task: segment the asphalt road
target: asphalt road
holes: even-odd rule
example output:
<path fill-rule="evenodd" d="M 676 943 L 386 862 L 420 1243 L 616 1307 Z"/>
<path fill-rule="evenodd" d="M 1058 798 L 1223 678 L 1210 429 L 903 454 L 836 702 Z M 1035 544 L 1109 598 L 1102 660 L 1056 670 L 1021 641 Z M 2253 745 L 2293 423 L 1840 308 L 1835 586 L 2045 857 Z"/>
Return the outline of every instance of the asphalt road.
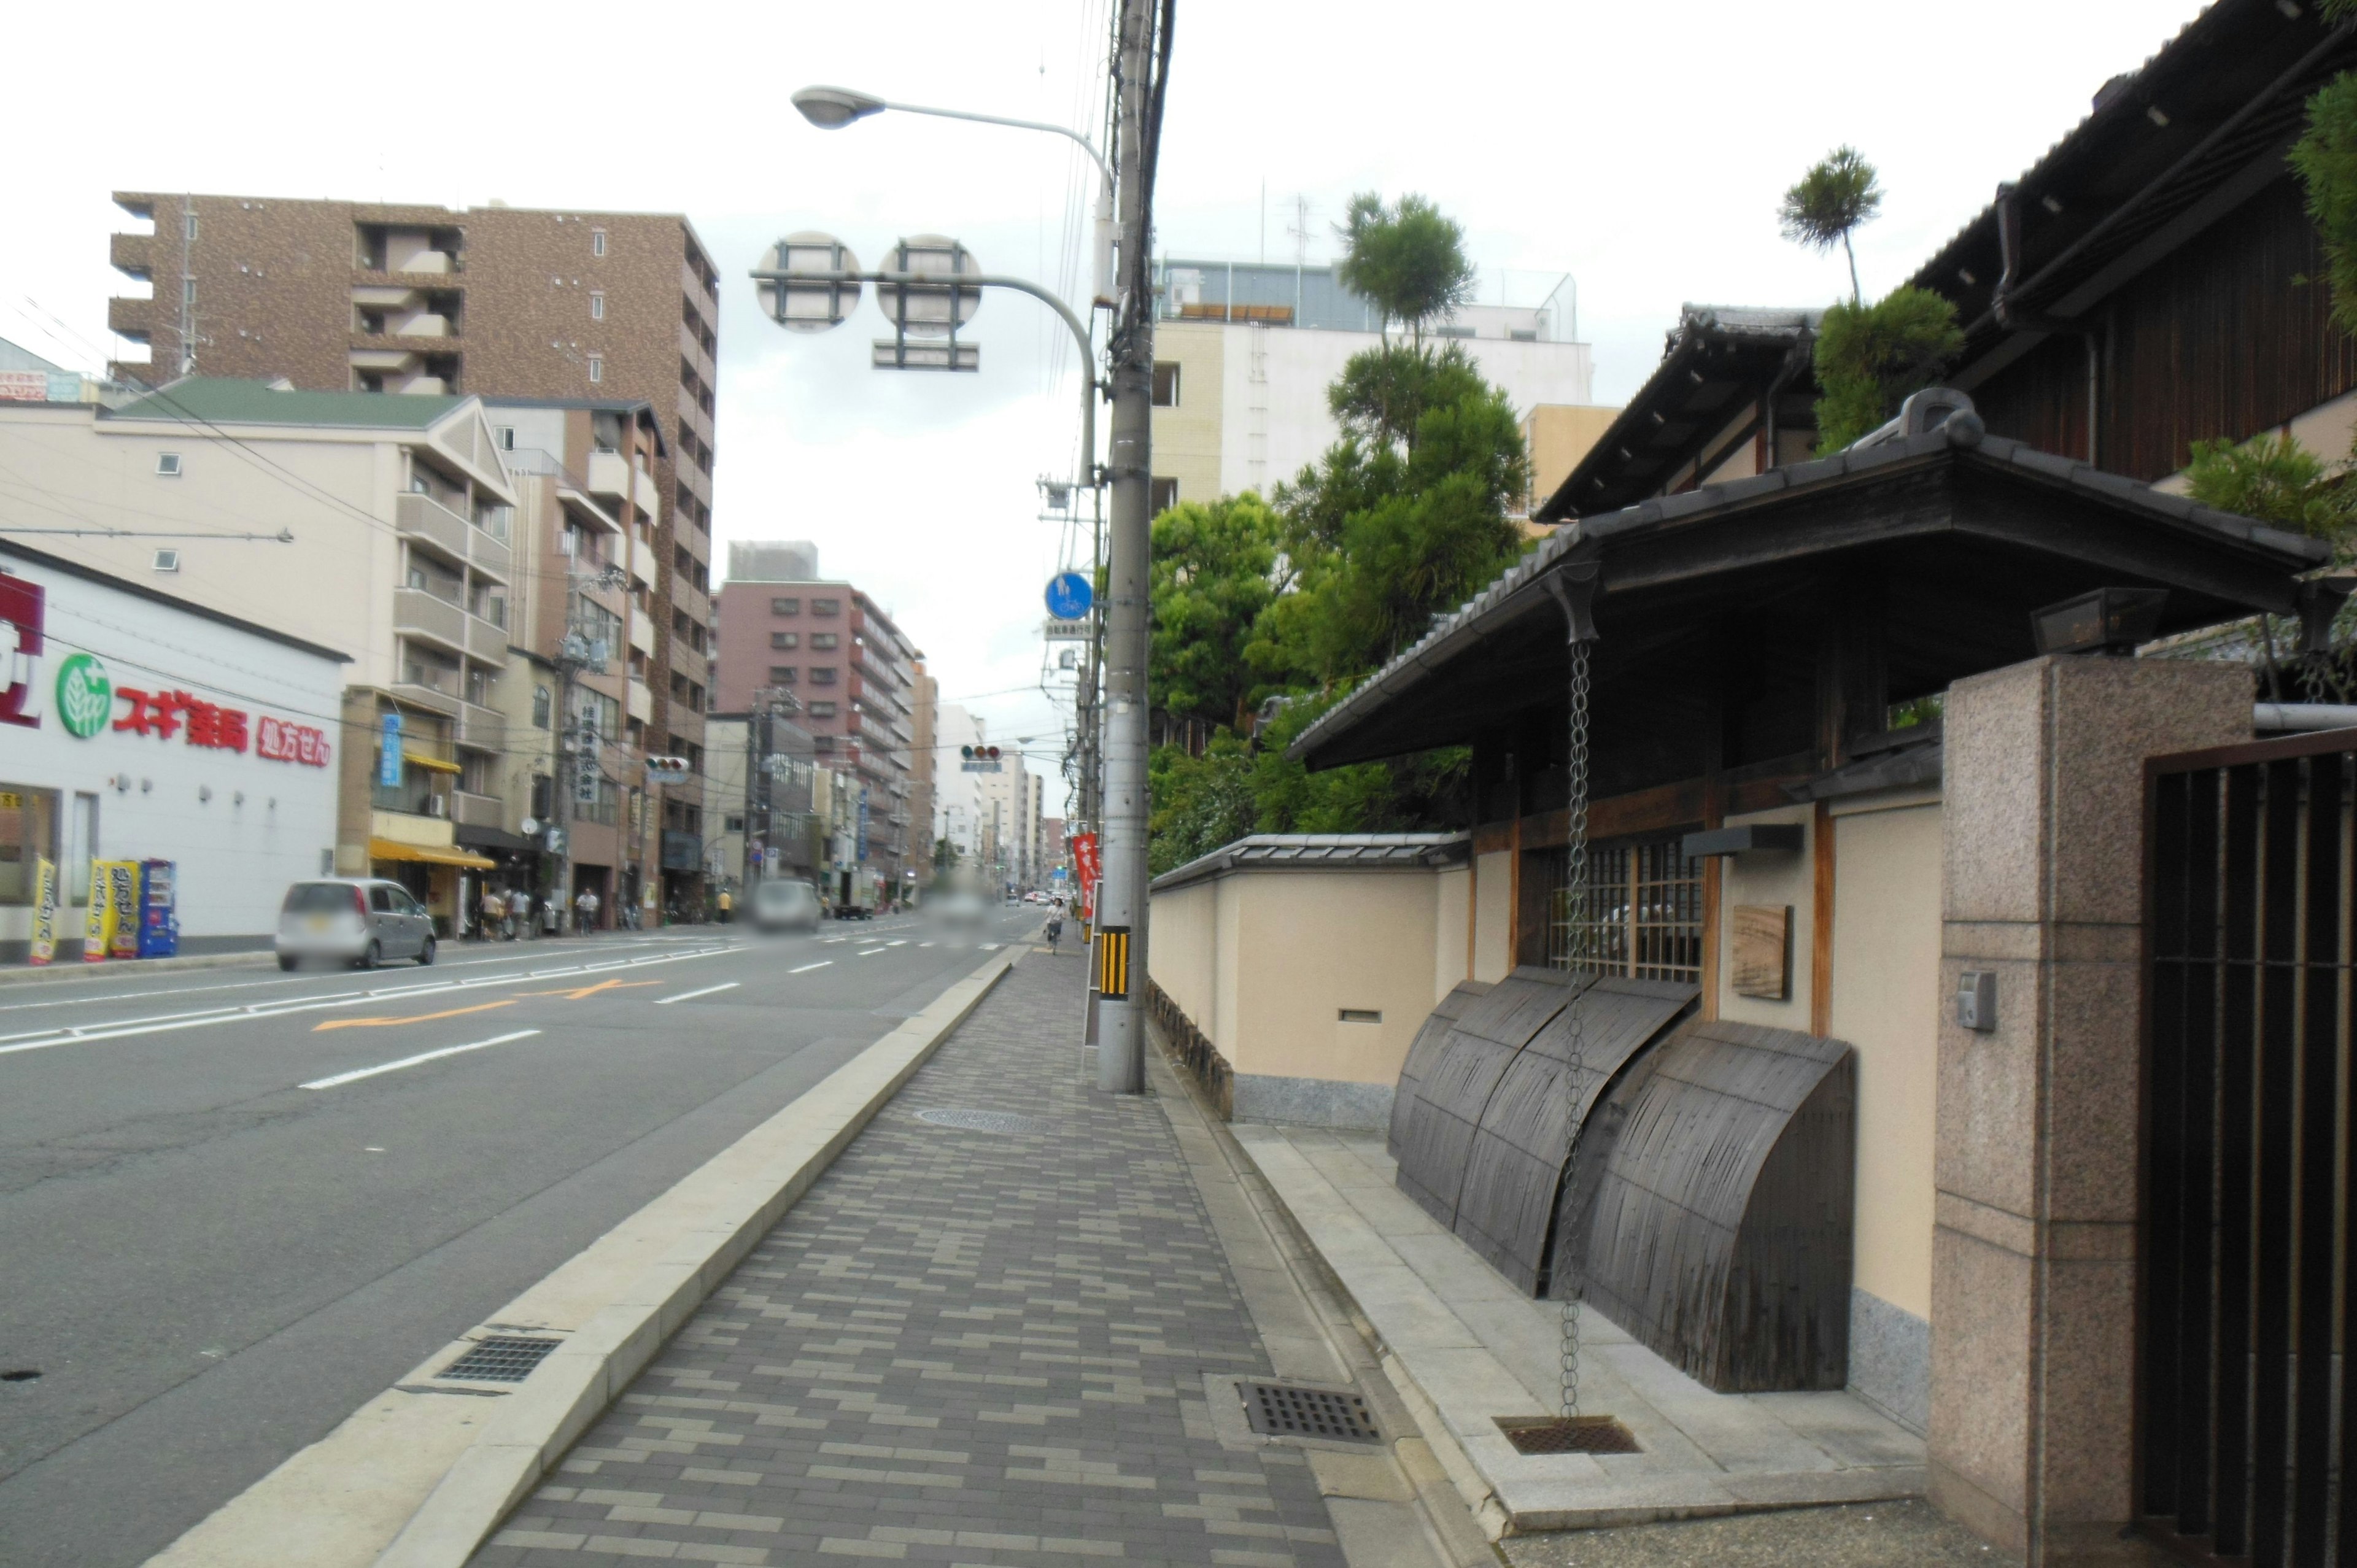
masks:
<path fill-rule="evenodd" d="M 112 975 L 0 991 L 0 1560 L 10 1568 L 112 1568 L 142 1561 L 869 1044 L 979 963 L 981 944 L 1028 939 L 1039 911 L 1005 909 L 983 931 L 952 935 L 920 917 L 825 926 L 816 937 L 764 939 L 720 927 L 588 940 L 445 948 L 437 965 L 361 973 L 214 972 Z"/>

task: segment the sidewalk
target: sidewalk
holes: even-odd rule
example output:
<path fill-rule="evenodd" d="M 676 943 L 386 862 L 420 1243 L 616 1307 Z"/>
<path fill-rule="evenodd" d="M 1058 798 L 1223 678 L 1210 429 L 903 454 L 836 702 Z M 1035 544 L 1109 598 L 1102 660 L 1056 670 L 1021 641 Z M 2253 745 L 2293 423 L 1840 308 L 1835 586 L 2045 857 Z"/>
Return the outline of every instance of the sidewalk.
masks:
<path fill-rule="evenodd" d="M 1526 1455 L 1513 1449 L 1496 1418 L 1553 1415 L 1559 1372 L 1560 1308 L 1516 1292 L 1466 1245 L 1398 1190 L 1381 1134 L 1243 1123 L 1233 1133 L 1383 1343 L 1392 1380 L 1435 1414 L 1425 1424 L 1458 1487 L 1493 1536 L 1689 1519 L 1753 1510 L 1920 1498 L 1925 1487 L 1923 1440 L 1847 1392 L 1720 1394 L 1699 1384 L 1591 1309 L 1583 1313 L 1582 1407 L 1619 1417 L 1642 1445 L 1641 1454 Z"/>
<path fill-rule="evenodd" d="M 1178 1135 L 1192 1107 L 1163 1097 L 1112 1099 L 1087 1088 L 1078 1033 L 1083 960 L 1071 950 L 1057 959 L 1034 950 L 775 1228 L 473 1560 L 490 1568 L 667 1561 L 772 1564 L 874 1558 L 939 1563 L 1062 1564 L 1094 1559 L 1263 1568 L 1329 1568 L 1345 1561 L 1326 1501 L 1340 1444 L 1259 1438 L 1246 1430 L 1233 1380 L 1272 1374 L 1271 1354 L 1247 1301 L 1266 1295 L 1266 1282 L 1242 1283 L 1198 1187 L 1204 1167 Z M 1347 1460 L 1365 1466 L 1384 1451 L 1359 1448 Z"/>

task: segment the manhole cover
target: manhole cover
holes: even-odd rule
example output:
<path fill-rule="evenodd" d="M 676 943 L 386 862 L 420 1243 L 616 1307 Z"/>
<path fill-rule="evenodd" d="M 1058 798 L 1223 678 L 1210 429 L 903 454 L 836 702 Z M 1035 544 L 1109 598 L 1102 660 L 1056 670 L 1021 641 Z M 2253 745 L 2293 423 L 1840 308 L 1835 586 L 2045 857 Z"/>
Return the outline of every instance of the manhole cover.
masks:
<path fill-rule="evenodd" d="M 541 1361 L 562 1343 L 558 1339 L 487 1337 L 436 1375 L 446 1379 L 510 1382 L 522 1382 Z"/>
<path fill-rule="evenodd" d="M 1614 1417 L 1602 1415 L 1566 1418 L 1499 1418 L 1496 1423 L 1519 1453 L 1526 1455 L 1593 1454 L 1631 1454 L 1642 1451 L 1633 1435 Z"/>
<path fill-rule="evenodd" d="M 1053 1133 L 1061 1130 L 1057 1122 L 1017 1113 L 974 1109 L 929 1109 L 915 1112 L 917 1119 L 936 1125 L 964 1130 L 997 1133 Z"/>
<path fill-rule="evenodd" d="M 1241 1385 L 1252 1429 L 1264 1434 L 1372 1443 L 1382 1441 L 1361 1397 L 1350 1391 L 1258 1382 Z"/>

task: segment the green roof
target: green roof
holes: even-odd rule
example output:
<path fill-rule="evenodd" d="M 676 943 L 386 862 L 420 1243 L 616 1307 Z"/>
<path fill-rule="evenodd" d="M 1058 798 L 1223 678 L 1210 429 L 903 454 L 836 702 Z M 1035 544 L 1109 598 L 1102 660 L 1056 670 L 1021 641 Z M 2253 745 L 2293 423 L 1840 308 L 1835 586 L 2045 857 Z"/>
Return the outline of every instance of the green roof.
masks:
<path fill-rule="evenodd" d="M 220 378 L 189 377 L 170 383 L 102 416 L 116 419 L 159 419 L 188 423 L 426 429 L 467 400 L 463 396 L 353 392 L 278 391 L 266 381 Z"/>

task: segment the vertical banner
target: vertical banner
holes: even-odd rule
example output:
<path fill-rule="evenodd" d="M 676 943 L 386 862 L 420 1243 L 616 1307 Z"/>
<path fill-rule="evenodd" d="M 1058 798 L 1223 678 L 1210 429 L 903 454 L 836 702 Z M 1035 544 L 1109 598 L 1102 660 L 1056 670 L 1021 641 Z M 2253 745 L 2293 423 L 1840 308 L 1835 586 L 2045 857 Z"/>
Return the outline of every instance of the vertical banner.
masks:
<path fill-rule="evenodd" d="M 1082 919 L 1093 919 L 1100 875 L 1098 837 L 1093 832 L 1073 835 L 1071 842 Z"/>
<path fill-rule="evenodd" d="M 397 789 L 403 781 L 402 743 L 403 725 L 402 714 L 397 711 L 388 711 L 382 715 L 380 764 L 377 781 L 380 788 Z"/>
<path fill-rule="evenodd" d="M 89 900 L 86 911 L 82 959 L 86 962 L 104 962 L 111 955 L 113 926 L 113 905 L 108 863 L 94 857 L 91 863 Z"/>
<path fill-rule="evenodd" d="M 133 861 L 111 861 L 106 863 L 110 905 L 108 943 L 110 956 L 118 959 L 136 959 L 139 955 L 140 924 L 140 864 Z"/>
<path fill-rule="evenodd" d="M 48 965 L 53 961 L 56 943 L 56 920 L 58 909 L 59 867 L 46 857 L 37 857 L 33 922 L 28 961 L 34 965 Z"/>

